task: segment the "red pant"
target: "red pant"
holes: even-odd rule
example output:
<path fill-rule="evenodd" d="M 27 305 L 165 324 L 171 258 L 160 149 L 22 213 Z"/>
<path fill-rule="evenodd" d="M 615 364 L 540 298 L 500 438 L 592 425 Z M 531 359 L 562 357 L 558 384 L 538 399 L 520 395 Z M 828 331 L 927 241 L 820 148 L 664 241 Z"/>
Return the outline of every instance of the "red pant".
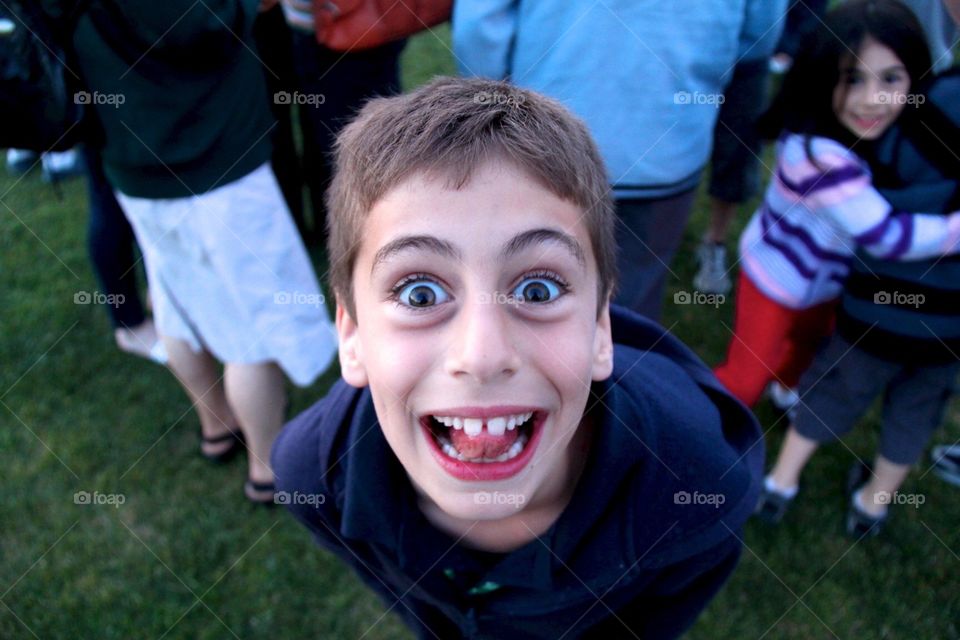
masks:
<path fill-rule="evenodd" d="M 766 296 L 741 272 L 738 280 L 733 337 L 728 348 L 726 361 L 713 371 L 725 387 L 746 405 L 751 407 L 757 403 L 770 381 L 775 380 L 788 387 L 797 387 L 800 376 L 809 366 L 821 342 L 834 331 L 836 299 L 807 309 L 792 309 L 781 305 Z"/>

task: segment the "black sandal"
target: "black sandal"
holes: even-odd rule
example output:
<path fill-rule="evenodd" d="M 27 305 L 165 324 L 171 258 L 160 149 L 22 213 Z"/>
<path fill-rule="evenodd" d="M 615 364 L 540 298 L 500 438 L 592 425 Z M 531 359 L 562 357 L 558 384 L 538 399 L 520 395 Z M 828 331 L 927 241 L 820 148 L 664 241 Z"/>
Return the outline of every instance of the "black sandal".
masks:
<path fill-rule="evenodd" d="M 244 494 L 248 501 L 254 504 L 267 507 L 273 507 L 276 503 L 276 488 L 274 482 L 257 482 L 248 478 L 244 484 Z M 264 494 L 269 492 L 269 497 L 263 497 L 257 495 Z"/>
<path fill-rule="evenodd" d="M 219 453 L 215 454 L 208 454 L 201 449 L 201 454 L 204 458 L 213 463 L 218 464 L 226 463 L 235 457 L 241 450 L 245 448 L 245 437 L 242 431 L 230 431 L 219 436 L 208 438 L 201 433 L 201 439 L 203 444 L 214 445 L 229 441 L 231 442 L 231 446 Z"/>

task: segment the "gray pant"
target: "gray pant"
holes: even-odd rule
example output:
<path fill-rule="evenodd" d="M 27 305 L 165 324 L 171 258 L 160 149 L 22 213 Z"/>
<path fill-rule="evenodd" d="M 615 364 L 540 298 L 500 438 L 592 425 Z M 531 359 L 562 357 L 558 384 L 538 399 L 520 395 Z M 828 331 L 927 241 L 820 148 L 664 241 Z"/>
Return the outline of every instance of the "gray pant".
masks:
<path fill-rule="evenodd" d="M 954 381 L 960 369 L 960 362 L 934 367 L 916 367 L 880 359 L 858 349 L 835 334 L 801 379 L 800 390 L 803 401 L 797 406 L 794 425 L 800 435 L 819 442 L 833 441 L 850 431 L 867 410 L 878 395 L 883 394 L 880 454 L 894 464 L 913 465 L 918 461 L 931 436 L 941 422 L 948 401 L 954 390 Z"/>
<path fill-rule="evenodd" d="M 680 243 L 692 210 L 696 189 L 692 189 L 681 194 L 659 199 L 625 199 L 616 201 L 619 281 L 616 303 L 638 312 L 658 322 L 661 314 L 667 273 Z"/>

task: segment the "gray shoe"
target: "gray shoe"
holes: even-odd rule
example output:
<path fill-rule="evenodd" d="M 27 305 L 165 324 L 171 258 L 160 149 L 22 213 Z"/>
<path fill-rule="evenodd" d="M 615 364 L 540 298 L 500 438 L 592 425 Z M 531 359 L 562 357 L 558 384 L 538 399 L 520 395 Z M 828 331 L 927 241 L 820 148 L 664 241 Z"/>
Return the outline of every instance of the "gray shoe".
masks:
<path fill-rule="evenodd" d="M 704 242 L 697 248 L 697 256 L 699 264 L 699 270 L 693 280 L 694 287 L 697 291 L 707 294 L 717 294 L 726 295 L 730 291 L 732 284 L 728 271 L 725 245 L 720 243 Z"/>
<path fill-rule="evenodd" d="M 950 446 L 942 445 L 934 448 L 930 455 L 934 463 L 933 470 L 935 474 L 947 482 L 956 486 L 960 486 L 960 445 L 954 445 Z"/>

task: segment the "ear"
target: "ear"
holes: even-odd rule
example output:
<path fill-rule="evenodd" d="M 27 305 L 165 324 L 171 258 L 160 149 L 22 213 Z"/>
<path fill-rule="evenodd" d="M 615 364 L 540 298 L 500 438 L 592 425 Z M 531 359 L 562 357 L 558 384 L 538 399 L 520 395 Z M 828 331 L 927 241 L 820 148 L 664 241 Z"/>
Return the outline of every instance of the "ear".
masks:
<path fill-rule="evenodd" d="M 362 346 L 357 323 L 338 299 L 336 308 L 335 321 L 339 339 L 339 357 L 341 369 L 341 374 L 345 381 L 352 386 L 359 388 L 367 386 L 368 379 L 363 360 Z"/>
<path fill-rule="evenodd" d="M 603 381 L 613 373 L 613 346 L 609 299 L 604 305 L 597 322 L 594 339 L 592 380 L 597 381 Z"/>

